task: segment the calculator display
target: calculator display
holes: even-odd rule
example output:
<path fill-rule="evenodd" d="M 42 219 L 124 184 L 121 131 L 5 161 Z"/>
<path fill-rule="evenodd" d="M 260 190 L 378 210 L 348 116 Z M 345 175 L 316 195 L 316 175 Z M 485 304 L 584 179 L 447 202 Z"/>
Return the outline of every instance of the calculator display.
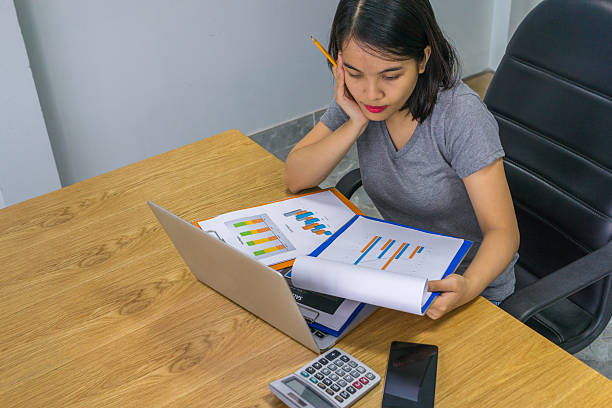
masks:
<path fill-rule="evenodd" d="M 292 378 L 282 382 L 294 391 L 302 398 L 308 402 L 315 407 L 320 408 L 335 408 L 331 404 L 323 399 L 310 389 L 299 381 L 293 378 Z"/>

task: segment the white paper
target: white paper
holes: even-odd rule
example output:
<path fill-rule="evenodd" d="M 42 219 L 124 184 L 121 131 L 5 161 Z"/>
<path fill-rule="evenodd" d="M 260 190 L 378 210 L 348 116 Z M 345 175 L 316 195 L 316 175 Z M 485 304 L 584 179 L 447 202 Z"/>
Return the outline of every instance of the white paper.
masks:
<path fill-rule="evenodd" d="M 423 299 L 426 295 L 427 280 L 422 278 L 416 278 L 396 272 L 386 271 L 363 267 L 307 256 L 299 256 L 295 261 L 292 271 L 292 281 L 294 285 L 303 289 L 324 293 L 369 304 L 398 310 L 420 315 Z"/>
<path fill-rule="evenodd" d="M 448 270 L 465 240 L 414 229 L 375 219 L 360 216 L 345 230 L 331 241 L 326 242 L 316 257 L 297 257 L 291 273 L 293 285 L 302 289 L 315 291 L 366 303 L 422 315 L 422 307 L 432 295 L 427 289 L 428 280 L 442 279 Z"/>
<path fill-rule="evenodd" d="M 356 214 L 331 191 L 327 190 L 319 193 L 303 196 L 246 209 L 231 212 L 197 223 L 203 230 L 227 243 L 252 258 L 266 265 L 274 265 L 311 252 L 327 239 Z M 298 210 L 312 214 L 298 219 Z M 245 226 L 241 223 L 258 221 Z M 248 235 L 241 235 L 247 232 L 253 232 Z M 313 230 L 321 232 L 317 234 Z M 261 232 L 253 231 L 266 230 Z"/>
<path fill-rule="evenodd" d="M 463 244 L 464 240 L 423 231 L 364 217 L 360 217 L 318 256 L 325 259 L 376 269 L 382 269 L 432 280 L 440 279 Z"/>

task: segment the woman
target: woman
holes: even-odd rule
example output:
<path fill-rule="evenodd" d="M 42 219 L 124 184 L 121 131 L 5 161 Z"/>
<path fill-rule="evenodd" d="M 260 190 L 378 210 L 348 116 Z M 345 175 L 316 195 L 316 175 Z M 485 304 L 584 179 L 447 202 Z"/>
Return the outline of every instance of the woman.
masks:
<path fill-rule="evenodd" d="M 315 186 L 327 177 L 355 141 L 358 149 L 363 187 L 385 219 L 418 228 L 471 240 L 476 243 L 456 272 L 441 280 L 429 282 L 428 290 L 441 292 L 426 312 L 429 317 L 435 319 L 481 295 L 497 304 L 513 292 L 515 280 L 513 267 L 518 256 L 519 232 L 501 158 L 505 155 L 499 140 L 497 124 L 477 95 L 458 79 L 456 55 L 438 27 L 428 0 L 340 0 L 331 30 L 329 51 L 339 65 L 333 71 L 336 82 L 334 99 L 318 124 L 291 151 L 286 161 L 285 180 L 292 193 Z"/>

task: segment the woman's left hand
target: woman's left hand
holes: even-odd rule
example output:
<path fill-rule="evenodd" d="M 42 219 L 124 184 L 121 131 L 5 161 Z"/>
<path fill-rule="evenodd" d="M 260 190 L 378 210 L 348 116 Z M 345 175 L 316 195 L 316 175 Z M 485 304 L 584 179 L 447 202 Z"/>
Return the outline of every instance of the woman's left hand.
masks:
<path fill-rule="evenodd" d="M 461 275 L 456 274 L 452 274 L 441 280 L 433 280 L 428 282 L 428 291 L 433 292 L 442 292 L 433 301 L 425 314 L 432 319 L 438 319 L 447 313 L 471 300 L 470 293 L 470 283 L 468 279 Z"/>

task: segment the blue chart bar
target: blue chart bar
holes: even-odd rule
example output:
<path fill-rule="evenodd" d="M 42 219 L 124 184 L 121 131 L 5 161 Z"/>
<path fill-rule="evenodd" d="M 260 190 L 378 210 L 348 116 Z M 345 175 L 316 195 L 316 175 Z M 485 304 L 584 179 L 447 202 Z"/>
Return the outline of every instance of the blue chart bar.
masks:
<path fill-rule="evenodd" d="M 325 228 L 325 227 L 326 226 L 321 224 L 316 226 L 312 229 L 316 231 L 317 230 L 319 230 Z"/>
<path fill-rule="evenodd" d="M 410 244 L 406 243 L 406 245 L 404 247 L 396 257 L 395 259 L 399 259 L 401 256 L 403 254 Z"/>
<path fill-rule="evenodd" d="M 392 240 L 391 244 L 390 242 L 389 244 L 378 257 L 380 259 L 384 256 L 389 249 L 393 246 L 396 241 L 397 240 Z"/>
<path fill-rule="evenodd" d="M 354 263 L 354 265 L 357 265 L 365 256 L 381 239 L 381 237 L 378 237 L 362 254 Z"/>
<path fill-rule="evenodd" d="M 296 220 L 301 220 L 309 216 L 311 216 L 314 214 L 311 212 L 306 212 L 308 213 L 301 214 L 296 216 Z"/>
<path fill-rule="evenodd" d="M 425 247 L 421 247 L 418 251 L 417 253 L 421 253 L 424 248 Z"/>
<path fill-rule="evenodd" d="M 311 218 L 313 219 L 305 220 L 305 225 L 308 225 L 319 221 L 319 219 L 317 218 Z"/>

